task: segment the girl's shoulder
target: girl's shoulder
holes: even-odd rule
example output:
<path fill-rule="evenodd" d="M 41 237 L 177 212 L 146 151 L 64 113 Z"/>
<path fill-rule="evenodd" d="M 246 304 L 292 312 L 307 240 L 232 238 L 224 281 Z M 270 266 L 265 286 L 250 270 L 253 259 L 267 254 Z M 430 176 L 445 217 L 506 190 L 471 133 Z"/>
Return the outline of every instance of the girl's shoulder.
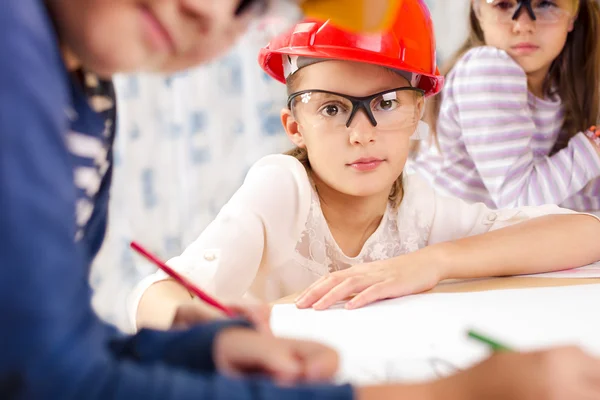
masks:
<path fill-rule="evenodd" d="M 399 213 L 405 213 L 408 211 L 411 213 L 418 209 L 420 214 L 428 214 L 433 213 L 434 202 L 437 195 L 434 189 L 418 172 L 403 172 L 403 180 L 402 184 L 403 188 L 403 197 L 399 207 L 398 208 Z"/>
<path fill-rule="evenodd" d="M 522 78 L 526 79 L 526 75 L 524 71 L 520 66 L 506 51 L 490 46 L 480 46 L 471 49 L 463 54 L 451 71 L 450 76 L 475 78 L 480 76 L 491 77 L 509 77 Z"/>
<path fill-rule="evenodd" d="M 504 51 L 491 46 L 481 46 L 469 50 L 462 56 L 448 75 L 447 83 L 444 89 L 447 97 L 454 99 L 456 103 L 472 105 L 480 110 L 484 101 L 490 103 L 486 106 L 496 106 L 498 101 L 517 101 L 522 104 L 526 104 L 528 96 L 527 76 L 519 64 Z"/>
<path fill-rule="evenodd" d="M 423 177 L 418 173 L 410 171 L 410 173 L 406 172 L 403 175 L 403 181 L 404 197 L 413 197 L 418 200 L 422 200 L 426 198 L 431 198 L 435 196 L 435 191 L 432 185 Z"/>
<path fill-rule="evenodd" d="M 243 183 L 225 206 L 230 216 L 240 213 L 257 215 L 261 218 L 271 242 L 278 242 L 291 238 L 294 243 L 301 234 L 305 226 L 311 206 L 312 188 L 305 168 L 296 158 L 286 155 L 277 154 L 266 156 L 257 161 L 249 170 Z"/>
<path fill-rule="evenodd" d="M 265 156 L 258 160 L 249 170 L 242 186 L 237 192 L 253 193 L 248 195 L 252 197 L 261 193 L 268 193 L 270 198 L 276 204 L 298 204 L 303 214 L 308 211 L 306 209 L 310 204 L 310 200 L 312 196 L 312 185 L 306 169 L 302 163 L 295 158 L 291 156 L 280 154 L 274 154 Z"/>
<path fill-rule="evenodd" d="M 307 172 L 301 162 L 294 157 L 282 154 L 272 154 L 263 157 L 253 164 L 248 173 L 248 175 L 259 173 L 263 173 L 266 171 L 277 171 L 277 175 L 283 175 L 303 183 L 310 184 Z M 274 182 L 276 186 L 278 182 Z"/>

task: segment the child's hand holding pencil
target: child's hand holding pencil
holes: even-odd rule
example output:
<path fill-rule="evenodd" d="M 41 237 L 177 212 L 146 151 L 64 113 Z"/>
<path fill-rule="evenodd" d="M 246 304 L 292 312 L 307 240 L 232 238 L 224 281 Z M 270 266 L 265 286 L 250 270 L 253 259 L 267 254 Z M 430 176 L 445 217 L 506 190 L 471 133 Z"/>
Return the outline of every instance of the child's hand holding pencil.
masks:
<path fill-rule="evenodd" d="M 219 310 L 204 303 L 194 300 L 179 305 L 176 310 L 171 326 L 174 329 L 188 328 L 199 323 L 203 323 L 219 319 L 228 318 L 228 316 Z M 240 317 L 250 321 L 256 328 L 260 332 L 271 334 L 270 323 L 270 316 L 271 308 L 268 304 L 259 303 L 255 304 L 244 304 L 226 305 L 230 309 Z"/>
<path fill-rule="evenodd" d="M 195 296 L 197 299 L 179 304 L 175 310 L 174 317 L 169 328 L 187 328 L 193 325 L 210 321 L 216 319 L 230 317 L 239 317 L 244 318 L 251 322 L 259 331 L 271 334 L 270 325 L 270 306 L 263 304 L 249 304 L 225 305 L 205 292 L 169 266 L 159 258 L 146 249 L 134 240 L 130 245 L 133 250 L 154 264 L 170 276 L 172 280 L 176 282 L 188 291 L 191 296 Z"/>

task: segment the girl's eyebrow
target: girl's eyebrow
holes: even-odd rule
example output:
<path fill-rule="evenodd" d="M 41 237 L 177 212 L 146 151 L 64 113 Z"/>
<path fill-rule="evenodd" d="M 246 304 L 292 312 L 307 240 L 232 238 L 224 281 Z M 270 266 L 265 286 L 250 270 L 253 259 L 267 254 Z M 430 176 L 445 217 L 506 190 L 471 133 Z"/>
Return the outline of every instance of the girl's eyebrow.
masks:
<path fill-rule="evenodd" d="M 339 97 L 342 94 L 337 94 L 326 92 L 320 92 L 319 94 L 325 98 Z"/>
<path fill-rule="evenodd" d="M 335 91 L 318 89 L 308 89 L 305 91 L 301 91 L 312 96 L 319 96 L 320 99 L 339 98 L 365 98 L 372 97 L 377 95 L 380 96 L 396 92 L 401 89 L 405 88 L 414 89 L 411 85 L 407 86 L 403 86 L 396 88 L 383 89 L 365 96 L 359 96 L 336 92 Z"/>
<path fill-rule="evenodd" d="M 334 98 L 338 99 L 342 97 L 347 95 L 344 94 L 332 92 L 322 91 L 324 92 L 316 91 L 311 93 L 312 96 L 318 96 L 319 98 L 324 100 Z"/>

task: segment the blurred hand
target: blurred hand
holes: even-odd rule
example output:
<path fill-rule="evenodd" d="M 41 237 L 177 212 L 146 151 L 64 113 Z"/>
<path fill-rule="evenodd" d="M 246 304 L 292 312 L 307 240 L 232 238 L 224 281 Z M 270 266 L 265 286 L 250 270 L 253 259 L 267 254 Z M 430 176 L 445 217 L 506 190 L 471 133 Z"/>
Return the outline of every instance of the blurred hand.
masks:
<path fill-rule="evenodd" d="M 378 300 L 399 297 L 426 291 L 437 285 L 441 279 L 441 272 L 433 265 L 423 265 L 419 263 L 407 262 L 402 262 L 405 258 L 402 256 L 392 259 L 357 265 L 345 270 L 335 272 L 318 280 L 306 289 L 295 302 L 298 308 L 307 308 L 311 307 L 317 310 L 327 309 L 337 302 L 345 299 L 355 294 L 354 298 L 346 304 L 346 309 L 354 309 L 359 308 Z"/>
<path fill-rule="evenodd" d="M 313 342 L 277 338 L 249 329 L 237 327 L 226 329 L 217 336 L 213 349 L 215 362 L 219 371 L 228 375 L 237 376 L 253 373 L 259 373 L 264 374 L 280 384 L 293 384 L 301 382 L 318 382 L 332 379 L 338 368 L 338 356 L 335 351 L 323 345 Z"/>
<path fill-rule="evenodd" d="M 487 360 L 468 370 L 438 382 L 441 387 L 440 393 L 453 390 L 463 394 L 463 399 L 509 400 L 587 400 L 600 399 L 600 360 L 592 357 L 575 347 L 565 347 L 543 351 L 524 353 L 497 353 Z"/>
<path fill-rule="evenodd" d="M 173 320 L 171 324 L 171 328 L 187 328 L 194 325 L 220 319 L 224 319 L 229 318 L 219 310 L 205 303 L 197 301 L 190 301 L 179 306 L 176 310 Z M 241 317 L 247 319 L 255 326 L 258 331 L 270 334 L 270 316 L 271 308 L 268 304 L 260 303 L 255 304 L 242 304 L 226 305 Z"/>

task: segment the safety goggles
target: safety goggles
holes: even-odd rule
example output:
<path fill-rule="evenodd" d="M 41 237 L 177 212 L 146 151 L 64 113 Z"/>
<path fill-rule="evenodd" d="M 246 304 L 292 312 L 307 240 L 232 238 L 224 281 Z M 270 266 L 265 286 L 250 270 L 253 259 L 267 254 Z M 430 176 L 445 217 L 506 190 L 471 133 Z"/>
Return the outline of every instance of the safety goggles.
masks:
<path fill-rule="evenodd" d="M 294 93 L 288 97 L 288 107 L 297 121 L 302 125 L 329 130 L 337 130 L 349 128 L 358 111 L 363 110 L 372 126 L 381 131 L 403 131 L 407 129 L 412 133 L 421 116 L 419 112 L 423 109 L 424 91 L 418 88 L 410 87 L 403 87 L 376 93 L 365 97 L 357 97 L 324 90 L 305 90 Z"/>
<path fill-rule="evenodd" d="M 476 16 L 480 19 L 489 19 L 496 22 L 503 23 L 511 23 L 517 20 L 524 11 L 531 20 L 541 24 L 552 24 L 561 20 L 565 17 L 573 15 L 573 10 L 562 8 L 556 1 L 546 0 L 476 0 L 473 4 Z"/>

